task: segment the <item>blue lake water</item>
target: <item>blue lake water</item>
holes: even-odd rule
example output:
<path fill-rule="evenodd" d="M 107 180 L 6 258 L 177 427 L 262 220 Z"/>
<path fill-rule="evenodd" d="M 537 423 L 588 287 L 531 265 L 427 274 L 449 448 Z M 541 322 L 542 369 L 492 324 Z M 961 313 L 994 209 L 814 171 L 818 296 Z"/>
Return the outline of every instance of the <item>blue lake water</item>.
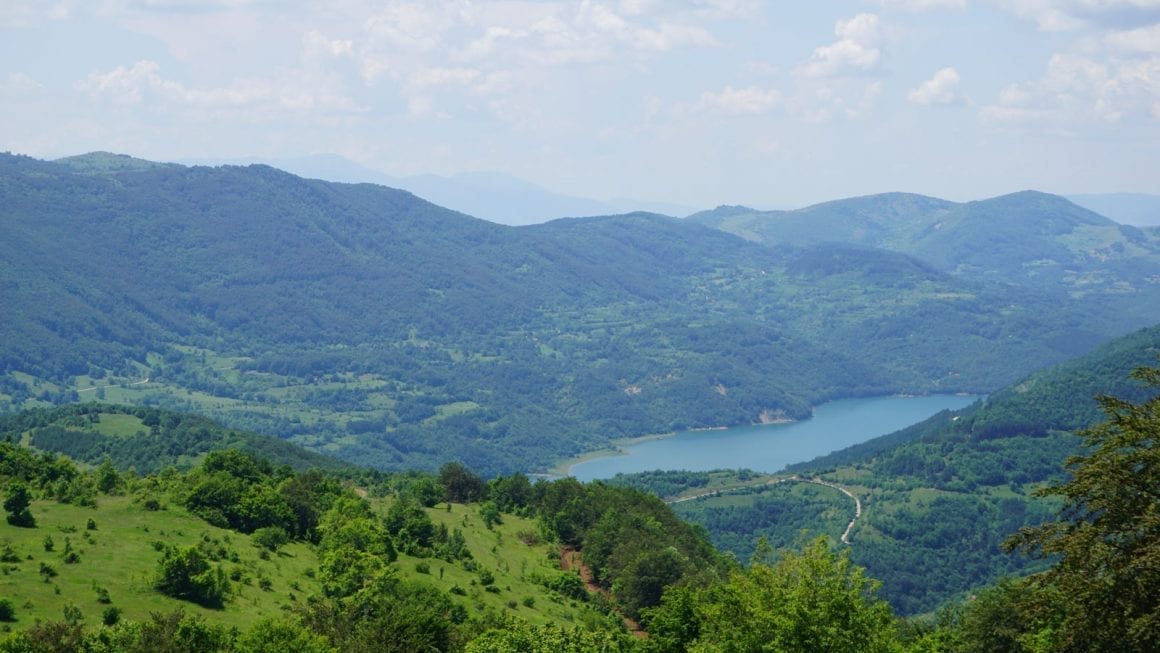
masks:
<path fill-rule="evenodd" d="M 625 448 L 626 454 L 599 458 L 571 466 L 570 474 L 582 481 L 614 477 L 617 473 L 631 473 L 661 469 L 697 471 L 744 468 L 762 472 L 777 472 L 787 465 L 808 460 L 915 424 L 945 409 L 958 409 L 967 406 L 980 397 L 959 395 L 937 395 L 916 397 L 885 397 L 834 401 L 816 407 L 813 418 L 799 422 L 733 428 L 721 430 L 681 432 L 671 437 L 643 442 Z"/>

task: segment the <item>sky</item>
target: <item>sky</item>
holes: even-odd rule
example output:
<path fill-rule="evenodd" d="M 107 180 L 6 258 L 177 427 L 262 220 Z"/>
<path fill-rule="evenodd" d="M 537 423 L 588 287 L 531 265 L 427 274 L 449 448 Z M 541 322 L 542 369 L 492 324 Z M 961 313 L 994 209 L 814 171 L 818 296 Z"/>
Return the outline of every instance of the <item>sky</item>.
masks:
<path fill-rule="evenodd" d="M 513 175 L 557 192 L 598 199 L 627 197 L 706 208 L 729 203 L 777 209 L 878 192 L 908 191 L 964 202 L 1031 188 L 1053 193 L 1160 192 L 1160 0 L 856 0 L 852 1 L 630 0 L 595 2 L 324 0 L 3 0 L 0 4 L 0 150 L 49 159 L 102 149 L 158 161 L 213 159 L 276 160 L 332 153 L 391 176 L 491 171 Z"/>

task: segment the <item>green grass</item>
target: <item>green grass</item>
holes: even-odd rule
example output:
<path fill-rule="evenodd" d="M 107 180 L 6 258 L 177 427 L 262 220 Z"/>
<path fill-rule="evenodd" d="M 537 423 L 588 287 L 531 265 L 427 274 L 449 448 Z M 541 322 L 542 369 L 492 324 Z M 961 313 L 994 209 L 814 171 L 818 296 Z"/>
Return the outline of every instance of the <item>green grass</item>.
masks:
<path fill-rule="evenodd" d="M 141 431 L 148 432 L 149 428 L 145 426 L 141 419 L 133 415 L 104 413 L 100 415 L 100 420 L 97 426 L 97 431 L 102 434 L 117 437 L 130 437 Z"/>
<path fill-rule="evenodd" d="M 474 562 L 480 570 L 486 569 L 494 575 L 493 591 L 488 591 L 480 581 L 480 571 L 466 571 L 462 562 L 451 563 L 435 558 L 421 558 L 400 554 L 396 564 L 400 577 L 423 582 L 453 594 L 452 599 L 464 604 L 470 615 L 479 616 L 489 611 L 513 614 L 533 624 L 553 623 L 564 626 L 597 621 L 606 618 L 592 604 L 565 598 L 548 590 L 534 580 L 536 576 L 560 574 L 558 547 L 539 541 L 537 525 L 532 520 L 505 514 L 502 523 L 489 530 L 485 526 L 476 505 L 440 504 L 427 511 L 435 525 L 443 524 L 450 530 L 458 528 L 462 531 Z M 466 595 L 455 596 L 452 587 L 462 588 Z M 389 503 L 389 499 L 377 503 L 383 511 Z M 417 570 L 422 565 L 427 565 L 426 574 Z"/>
<path fill-rule="evenodd" d="M 318 591 L 317 583 L 306 576 L 306 570 L 318 566 L 312 548 L 302 543 L 290 544 L 264 561 L 247 535 L 216 528 L 176 507 L 147 512 L 129 497 L 101 497 L 97 509 L 40 501 L 31 505 L 38 527 L 29 530 L 0 523 L 0 545 L 7 543 L 22 560 L 4 564 L 0 581 L 0 597 L 10 599 L 16 608 L 16 629 L 41 620 L 61 620 L 66 604 L 79 607 L 88 625 L 99 624 L 103 610 L 110 605 L 121 609 L 123 619 L 142 620 L 152 612 L 167 612 L 180 609 L 226 625 L 245 629 L 260 619 L 279 615 L 297 600 Z M 151 588 L 161 553 L 154 548 L 154 541 L 170 545 L 192 545 L 201 541 L 235 555 L 238 562 L 222 561 L 226 573 L 239 569 L 242 581 L 230 583 L 233 593 L 222 610 L 212 610 L 164 596 Z M 79 555 L 78 563 L 66 564 L 63 558 L 67 540 Z M 46 582 L 39 570 L 42 562 L 54 568 L 58 575 Z M 107 591 L 111 604 L 98 602 L 98 587 Z M 272 586 L 268 592 L 258 587 L 259 578 L 268 578 Z M 45 551 L 45 537 L 52 537 L 53 551 Z M 95 521 L 97 530 L 86 530 L 89 518 Z"/>
<path fill-rule="evenodd" d="M 110 606 L 122 610 L 121 619 L 142 620 L 154 612 L 182 610 L 216 623 L 244 630 L 262 618 L 280 615 L 311 595 L 320 594 L 320 586 L 313 576 L 319 562 L 313 545 L 292 543 L 264 557 L 248 535 L 213 527 L 175 504 L 156 511 L 145 510 L 139 496 L 100 496 L 96 509 L 36 500 L 31 508 L 38 527 L 25 530 L 0 522 L 0 547 L 9 546 L 19 561 L 0 563 L 0 598 L 10 599 L 16 610 L 16 621 L 8 626 L 18 630 L 39 621 L 62 620 L 66 605 L 79 608 L 88 626 L 100 625 L 103 611 Z M 474 616 L 509 613 L 535 624 L 555 623 L 562 626 L 608 622 L 609 617 L 592 603 L 564 598 L 538 584 L 535 577 L 559 574 L 559 549 L 540 540 L 534 521 L 506 514 L 494 530 L 486 528 L 476 505 L 442 504 L 427 511 L 435 523 L 462 530 L 477 569 L 469 571 L 463 563 L 401 555 L 394 565 L 398 577 L 420 582 L 445 592 Z M 162 595 L 151 587 L 162 555 L 157 544 L 179 546 L 200 544 L 219 553 L 223 570 L 234 575 L 230 596 L 222 610 L 209 609 Z M 494 575 L 493 590 L 487 590 L 481 580 L 480 569 Z M 72 565 L 64 561 L 66 545 L 80 557 Z M 371 499 L 377 511 L 385 511 L 390 499 Z M 50 565 L 57 574 L 45 580 L 40 565 Z M 52 538 L 52 551 L 45 551 L 45 538 Z M 269 580 L 269 589 L 261 589 L 262 579 Z M 104 593 L 112 602 L 98 601 Z M 87 529 L 90 518 L 97 528 Z"/>

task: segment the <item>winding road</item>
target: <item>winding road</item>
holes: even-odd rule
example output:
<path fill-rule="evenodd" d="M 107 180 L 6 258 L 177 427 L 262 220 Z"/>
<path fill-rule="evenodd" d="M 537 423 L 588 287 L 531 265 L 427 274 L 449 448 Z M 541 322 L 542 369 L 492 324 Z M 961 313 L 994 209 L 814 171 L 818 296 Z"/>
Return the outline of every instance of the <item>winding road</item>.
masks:
<path fill-rule="evenodd" d="M 795 475 L 787 477 L 774 479 L 758 485 L 738 486 L 718 490 L 714 490 L 666 501 L 669 505 L 701 498 L 723 494 L 742 489 L 764 486 L 770 486 L 785 482 L 801 482 L 817 484 L 835 489 L 845 494 L 855 502 L 855 513 L 839 540 L 845 544 L 850 545 L 849 537 L 857 521 L 862 516 L 862 505 L 858 496 L 848 489 L 836 483 L 819 478 L 802 478 Z"/>

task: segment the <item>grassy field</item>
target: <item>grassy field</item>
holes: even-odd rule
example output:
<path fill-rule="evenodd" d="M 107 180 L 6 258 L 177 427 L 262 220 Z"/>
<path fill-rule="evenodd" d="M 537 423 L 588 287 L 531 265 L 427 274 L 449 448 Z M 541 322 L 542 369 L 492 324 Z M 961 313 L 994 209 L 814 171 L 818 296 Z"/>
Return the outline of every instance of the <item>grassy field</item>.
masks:
<path fill-rule="evenodd" d="M 0 522 L 0 550 L 7 560 L 0 564 L 0 599 L 7 599 L 15 609 L 15 621 L 0 626 L 4 630 L 19 629 L 40 621 L 78 618 L 91 627 L 99 625 L 107 609 L 117 608 L 122 619 L 143 620 L 153 613 L 180 610 L 203 617 L 209 621 L 244 630 L 262 618 L 279 615 L 321 590 L 314 574 L 319 562 L 313 545 L 292 543 L 271 554 L 256 546 L 249 535 L 214 527 L 176 505 L 166 505 L 160 510 L 145 510 L 140 492 L 135 496 L 101 496 L 96 509 L 36 500 L 30 508 L 37 522 L 36 528 L 19 528 Z M 612 623 L 597 602 L 576 601 L 547 590 L 537 579 L 559 574 L 559 549 L 542 541 L 533 521 L 510 515 L 488 530 L 476 505 L 442 504 L 427 510 L 434 524 L 462 530 L 473 559 L 469 564 L 401 555 L 394 565 L 398 577 L 433 586 L 465 606 L 469 615 L 509 613 L 536 624 L 553 623 L 561 625 Z M 210 609 L 162 595 L 152 588 L 164 545 L 199 545 L 213 553 L 231 579 L 231 595 L 222 609 Z M 391 499 L 371 499 L 375 511 L 385 513 Z"/>
<path fill-rule="evenodd" d="M 311 547 L 300 543 L 291 544 L 263 559 L 249 536 L 211 526 L 176 506 L 149 512 L 129 497 L 101 497 L 97 509 L 42 501 L 34 502 L 31 509 L 37 523 L 36 528 L 19 528 L 0 523 L 0 546 L 16 561 L 3 563 L 0 578 L 0 597 L 10 600 L 15 608 L 17 621 L 11 626 L 20 627 L 42 620 L 62 620 L 67 605 L 79 609 L 87 625 L 99 624 L 107 607 L 120 608 L 122 618 L 137 620 L 147 618 L 150 612 L 167 612 L 179 609 L 202 615 L 215 622 L 245 628 L 262 618 L 279 614 L 297 600 L 318 591 L 318 584 L 305 573 L 318 565 Z M 231 583 L 233 594 L 222 610 L 212 610 L 164 596 L 151 588 L 161 555 L 157 545 L 193 545 L 201 542 L 222 554 L 222 567 L 238 581 Z M 77 562 L 67 563 L 68 549 L 77 554 Z"/>
<path fill-rule="evenodd" d="M 460 564 L 453 564 L 437 559 L 400 555 L 396 565 L 401 577 L 421 581 L 455 594 L 452 588 L 459 588 L 465 592 L 462 599 L 470 614 L 479 615 L 489 610 L 510 613 L 535 624 L 552 623 L 565 625 L 603 620 L 605 616 L 593 604 L 566 598 L 544 588 L 535 578 L 560 574 L 560 555 L 558 547 L 542 542 L 536 524 L 531 520 L 503 514 L 503 522 L 490 530 L 486 528 L 476 505 L 441 504 L 427 511 L 436 525 L 443 524 L 449 529 L 459 528 L 463 532 L 467 546 L 480 570 L 468 571 Z M 490 590 L 481 583 L 481 570 L 488 570 L 495 578 Z M 386 501 L 378 504 L 385 509 Z"/>

